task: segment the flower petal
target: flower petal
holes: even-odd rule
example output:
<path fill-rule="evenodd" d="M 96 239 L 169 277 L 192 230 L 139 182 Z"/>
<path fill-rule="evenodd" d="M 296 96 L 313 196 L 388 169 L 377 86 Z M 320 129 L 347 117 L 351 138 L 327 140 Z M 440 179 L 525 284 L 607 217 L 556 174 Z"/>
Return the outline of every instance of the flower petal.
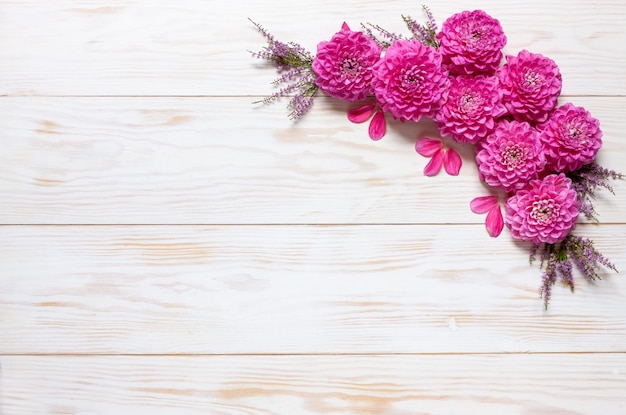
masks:
<path fill-rule="evenodd" d="M 343 30 L 347 30 L 349 31 L 350 29 L 347 23 L 345 22 L 343 22 L 341 29 Z"/>
<path fill-rule="evenodd" d="M 421 155 L 425 157 L 430 157 L 432 156 L 443 148 L 443 144 L 441 140 L 425 137 L 421 137 L 423 138 L 418 139 L 415 146 L 416 151 Z"/>
<path fill-rule="evenodd" d="M 470 207 L 473 212 L 479 214 L 486 213 L 491 209 L 498 204 L 498 200 L 496 196 L 480 196 L 482 197 L 477 197 L 473 199 L 470 203 Z"/>
<path fill-rule="evenodd" d="M 372 140 L 379 140 L 385 135 L 386 131 L 386 122 L 385 117 L 383 111 L 379 110 L 375 114 L 370 123 L 368 131 L 369 135 Z"/>
<path fill-rule="evenodd" d="M 450 175 L 456 176 L 459 174 L 462 164 L 462 160 L 458 153 L 452 148 L 447 148 L 444 153 L 443 164 L 446 172 Z"/>
<path fill-rule="evenodd" d="M 348 111 L 348 118 L 351 122 L 356 123 L 361 123 L 366 121 L 370 118 L 373 113 L 375 108 L 375 104 L 366 104 L 362 106 Z"/>
<path fill-rule="evenodd" d="M 491 237 L 496 237 L 500 235 L 503 229 L 504 225 L 504 220 L 501 211 L 500 206 L 497 204 L 489 210 L 486 219 L 486 228 L 488 232 Z"/>
<path fill-rule="evenodd" d="M 437 174 L 440 170 L 443 163 L 444 154 L 443 150 L 438 150 L 440 151 L 435 152 L 432 158 L 429 162 L 424 169 L 424 174 L 427 176 L 433 176 Z"/>

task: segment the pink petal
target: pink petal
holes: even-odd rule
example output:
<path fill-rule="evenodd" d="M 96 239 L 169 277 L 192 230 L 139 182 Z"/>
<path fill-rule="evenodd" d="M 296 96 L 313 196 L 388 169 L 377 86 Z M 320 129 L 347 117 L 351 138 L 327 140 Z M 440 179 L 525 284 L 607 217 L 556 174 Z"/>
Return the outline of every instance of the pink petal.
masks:
<path fill-rule="evenodd" d="M 441 140 L 425 137 L 421 137 L 423 138 L 418 139 L 415 146 L 416 151 L 421 155 L 425 157 L 430 157 L 432 156 L 443 148 L 443 144 Z"/>
<path fill-rule="evenodd" d="M 379 140 L 385 135 L 386 131 L 386 122 L 385 117 L 383 111 L 378 110 L 375 114 L 370 123 L 368 131 L 369 135 L 372 140 Z"/>
<path fill-rule="evenodd" d="M 500 206 L 497 204 L 489 210 L 486 219 L 486 228 L 488 232 L 491 237 L 496 237 L 500 235 L 503 229 L 504 225 L 504 220 L 501 211 Z"/>
<path fill-rule="evenodd" d="M 486 213 L 491 209 L 498 204 L 498 200 L 496 196 L 480 196 L 482 197 L 477 197 L 473 199 L 470 203 L 470 207 L 473 212 L 479 214 Z"/>
<path fill-rule="evenodd" d="M 341 29 L 343 30 L 347 30 L 349 31 L 350 29 L 346 22 L 343 22 Z"/>
<path fill-rule="evenodd" d="M 373 113 L 375 108 L 375 104 L 367 104 L 362 106 L 348 111 L 348 118 L 351 122 L 356 123 L 361 123 L 366 121 L 370 118 Z"/>
<path fill-rule="evenodd" d="M 446 172 L 450 175 L 456 176 L 459 174 L 462 164 L 462 160 L 458 153 L 452 148 L 448 148 L 444 153 L 443 164 Z"/>
<path fill-rule="evenodd" d="M 425 166 L 424 171 L 425 176 L 433 176 L 437 174 L 440 170 L 443 163 L 444 153 L 442 150 L 438 150 L 433 156 L 429 163 Z"/>

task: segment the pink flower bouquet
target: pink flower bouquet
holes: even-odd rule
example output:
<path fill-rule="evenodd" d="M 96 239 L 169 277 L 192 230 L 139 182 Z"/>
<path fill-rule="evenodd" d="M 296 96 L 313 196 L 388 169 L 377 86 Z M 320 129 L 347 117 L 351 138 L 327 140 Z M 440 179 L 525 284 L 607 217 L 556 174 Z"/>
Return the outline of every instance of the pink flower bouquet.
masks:
<path fill-rule="evenodd" d="M 470 202 L 471 211 L 481 214 L 487 213 L 486 226 L 489 236 L 498 237 L 506 225 L 515 240 L 525 241 L 531 245 L 531 260 L 538 256 L 545 267 L 540 293 L 547 308 L 553 284 L 559 279 L 574 288 L 573 270 L 576 266 L 588 280 L 597 279 L 600 266 L 615 270 L 614 265 L 595 249 L 592 241 L 573 235 L 579 215 L 595 220 L 595 212 L 591 198 L 599 186 L 613 191 L 608 181 L 623 176 L 594 162 L 603 142 L 600 124 L 587 110 L 570 103 L 558 106 L 563 78 L 556 63 L 546 56 L 522 49 L 516 56 L 502 54 L 507 38 L 499 22 L 482 10 L 464 11 L 447 18 L 439 31 L 429 8 L 423 7 L 428 21 L 423 25 L 409 17 L 403 17 L 411 34 L 406 36 L 393 33 L 373 24 L 361 24 L 361 31 L 352 31 L 346 23 L 327 41 L 319 42 L 316 56 L 294 43 L 284 43 L 277 40 L 259 24 L 254 24 L 267 40 L 267 46 L 252 55 L 275 64 L 281 76 L 274 83 L 283 87 L 261 102 L 268 103 L 282 97 L 289 97 L 290 116 L 297 120 L 309 110 L 318 91 L 338 99 L 359 103 L 347 113 L 350 121 L 360 123 L 370 120 L 369 137 L 379 141 L 387 132 L 385 113 L 400 121 L 417 122 L 426 116 L 435 120 L 441 135 L 461 144 L 474 145 L 479 179 L 495 191 L 490 195 L 477 197 Z M 417 140 L 415 148 L 420 155 L 431 158 L 423 171 L 428 177 L 439 173 L 442 167 L 449 175 L 458 175 L 463 162 L 457 151 L 436 138 L 422 137 Z M 505 216 L 503 217 L 499 197 L 504 197 Z"/>

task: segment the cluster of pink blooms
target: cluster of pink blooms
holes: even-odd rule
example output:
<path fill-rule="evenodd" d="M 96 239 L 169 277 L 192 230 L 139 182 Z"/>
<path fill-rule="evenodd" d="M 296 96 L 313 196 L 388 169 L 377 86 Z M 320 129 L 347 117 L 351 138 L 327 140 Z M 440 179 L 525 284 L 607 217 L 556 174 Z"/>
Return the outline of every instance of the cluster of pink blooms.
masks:
<path fill-rule="evenodd" d="M 255 24 L 268 41 L 268 46 L 253 56 L 275 63 L 281 75 L 274 85 L 287 85 L 261 102 L 270 102 L 280 97 L 292 96 L 289 106 L 292 118 L 299 119 L 310 109 L 315 93 L 320 89 L 333 98 L 360 103 L 347 113 L 350 121 L 360 124 L 369 120 L 369 137 L 379 141 L 387 132 L 386 115 L 402 121 L 418 122 L 425 116 L 435 121 L 441 135 L 456 143 L 473 146 L 479 178 L 493 190 L 491 195 L 476 197 L 469 204 L 473 212 L 486 215 L 486 227 L 490 236 L 497 237 L 507 225 L 514 239 L 532 243 L 531 260 L 537 254 L 546 267 L 540 292 L 547 306 L 553 284 L 560 278 L 573 289 L 573 264 L 590 280 L 600 278 L 595 269 L 600 265 L 616 271 L 616 267 L 594 248 L 592 241 L 571 234 L 581 213 L 586 218 L 596 218 L 591 200 L 597 187 L 613 190 L 606 180 L 624 177 L 595 163 L 596 156 L 603 143 L 599 122 L 586 110 L 571 103 L 558 105 L 563 80 L 556 62 L 542 55 L 522 49 L 516 56 L 502 54 L 507 39 L 499 22 L 481 10 L 460 12 L 447 19 L 439 31 L 429 10 L 424 7 L 429 21 L 424 26 L 403 15 L 412 36 L 408 38 L 390 32 L 375 25 L 362 25 L 363 31 L 352 31 L 346 23 L 331 39 L 319 43 L 315 57 L 297 44 L 280 42 L 259 25 Z M 424 168 L 424 175 L 431 176 L 438 174 L 442 168 L 450 175 L 458 175 L 463 161 L 455 149 L 436 138 L 422 137 L 415 144 L 416 153 L 431 159 Z M 504 216 L 499 202 L 504 197 Z"/>
<path fill-rule="evenodd" d="M 460 143 L 475 144 L 479 178 L 492 188 L 501 189 L 506 196 L 504 221 L 496 196 L 479 197 L 469 205 L 476 213 L 488 213 L 486 223 L 490 235 L 499 236 L 505 222 L 515 239 L 530 241 L 536 244 L 561 242 L 576 225 L 580 205 L 571 180 L 564 175 L 594 161 L 602 143 L 599 122 L 584 109 L 569 103 L 558 107 L 562 78 L 556 63 L 548 57 L 523 50 L 515 56 L 503 56 L 502 50 L 507 40 L 499 21 L 480 10 L 455 14 L 445 21 L 433 45 L 422 44 L 416 39 L 397 39 L 384 49 L 377 40 L 361 32 L 352 31 L 346 24 L 330 41 L 320 43 L 312 65 L 317 85 L 330 96 L 351 101 L 358 101 L 372 95 L 375 101 L 360 106 L 349 113 L 349 120 L 362 123 L 376 113 L 370 124 L 369 132 L 372 139 L 380 139 L 386 132 L 384 112 L 401 121 L 418 121 L 425 116 L 435 120 L 442 135 Z M 457 175 L 461 166 L 461 159 L 454 149 L 444 146 L 442 140 L 423 138 L 416 143 L 417 153 L 432 159 L 425 168 L 425 175 L 435 175 L 443 166 L 449 174 Z"/>

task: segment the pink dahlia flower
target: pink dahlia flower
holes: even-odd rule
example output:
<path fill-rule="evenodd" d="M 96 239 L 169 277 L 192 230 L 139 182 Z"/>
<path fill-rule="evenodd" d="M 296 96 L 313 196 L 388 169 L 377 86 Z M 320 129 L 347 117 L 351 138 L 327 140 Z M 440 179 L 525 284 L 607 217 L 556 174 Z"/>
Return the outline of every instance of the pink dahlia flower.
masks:
<path fill-rule="evenodd" d="M 513 121 L 501 121 L 492 134 L 478 144 L 476 157 L 480 179 L 485 181 L 489 186 L 502 188 L 509 193 L 525 187 L 529 180 L 538 178 L 540 173 L 545 169 L 546 161 L 539 135 L 528 123 Z"/>
<path fill-rule="evenodd" d="M 561 173 L 548 175 L 542 180 L 537 179 L 530 182 L 529 187 L 519 191 L 506 201 L 506 223 L 515 239 L 533 242 L 535 244 L 547 243 L 552 244 L 562 241 L 576 225 L 576 221 L 578 217 L 580 204 L 577 198 L 577 194 L 572 188 L 572 181 Z"/>
<path fill-rule="evenodd" d="M 547 168 L 553 171 L 565 173 L 579 169 L 584 165 L 593 162 L 599 149 L 602 145 L 602 132 L 599 126 L 599 121 L 591 116 L 589 112 L 581 107 L 577 107 L 569 102 L 559 108 L 552 114 L 540 136 L 546 150 Z"/>
<path fill-rule="evenodd" d="M 541 123 L 546 121 L 551 111 L 556 107 L 558 98 L 561 92 L 562 78 L 558 67 L 554 61 L 540 54 L 534 54 L 523 49 L 516 57 L 506 56 L 507 63 L 497 71 L 503 95 L 503 101 L 508 111 L 516 120 L 534 123 Z"/>
<path fill-rule="evenodd" d="M 362 33 L 351 31 L 344 22 L 342 29 L 329 40 L 318 43 L 317 52 L 312 64 L 312 69 L 316 76 L 316 83 L 321 90 L 336 98 L 350 101 L 354 101 L 363 99 L 372 92 L 372 67 L 380 59 L 381 48 L 377 43 Z"/>
<path fill-rule="evenodd" d="M 501 50 L 505 46 L 507 39 L 499 22 L 481 10 L 466 11 L 453 15 L 443 23 L 441 32 L 437 36 L 440 46 L 439 51 L 443 57 L 443 61 L 451 73 L 472 75 L 477 74 L 493 74 L 497 68 L 503 56 Z"/>
<path fill-rule="evenodd" d="M 496 124 L 495 119 L 505 114 L 506 110 L 501 101 L 501 95 L 499 91 L 497 78 L 480 76 L 474 77 L 460 76 L 451 79 L 447 100 L 436 114 L 436 119 L 441 134 L 450 136 L 458 142 L 474 144 L 489 135 L 494 129 Z"/>
<path fill-rule="evenodd" d="M 433 48 L 414 41 L 397 40 L 387 50 L 383 58 L 374 65 L 374 79 L 373 83 L 376 99 L 383 110 L 392 114 L 394 118 L 403 120 L 418 121 L 423 116 L 432 116 L 439 107 L 449 84 L 447 73 L 441 64 L 442 60 L 441 55 Z"/>

